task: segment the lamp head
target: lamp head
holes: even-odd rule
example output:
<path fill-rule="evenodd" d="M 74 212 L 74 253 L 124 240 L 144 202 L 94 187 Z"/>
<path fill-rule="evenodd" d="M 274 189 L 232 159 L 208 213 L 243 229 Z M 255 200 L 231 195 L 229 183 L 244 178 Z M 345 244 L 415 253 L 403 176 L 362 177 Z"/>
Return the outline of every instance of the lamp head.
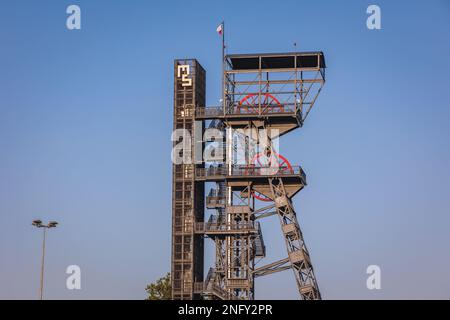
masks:
<path fill-rule="evenodd" d="M 42 225 L 42 221 L 40 220 L 33 220 L 32 225 L 37 227 L 41 227 Z"/>
<path fill-rule="evenodd" d="M 55 221 L 51 221 L 48 223 L 48 227 L 51 228 L 53 228 L 57 226 L 58 224 L 59 223 Z"/>

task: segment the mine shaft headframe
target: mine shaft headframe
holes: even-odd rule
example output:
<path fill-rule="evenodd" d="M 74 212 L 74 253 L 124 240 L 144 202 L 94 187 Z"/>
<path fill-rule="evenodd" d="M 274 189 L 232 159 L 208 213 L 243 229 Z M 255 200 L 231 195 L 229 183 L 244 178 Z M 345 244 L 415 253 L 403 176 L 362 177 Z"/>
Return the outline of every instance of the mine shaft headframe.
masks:
<path fill-rule="evenodd" d="M 293 116 L 297 117 L 300 125 L 302 125 L 312 108 L 325 82 L 325 58 L 323 52 L 293 52 L 289 53 L 251 54 L 232 54 L 225 57 L 223 101 L 225 102 L 223 114 L 233 116 L 249 116 L 278 117 Z"/>

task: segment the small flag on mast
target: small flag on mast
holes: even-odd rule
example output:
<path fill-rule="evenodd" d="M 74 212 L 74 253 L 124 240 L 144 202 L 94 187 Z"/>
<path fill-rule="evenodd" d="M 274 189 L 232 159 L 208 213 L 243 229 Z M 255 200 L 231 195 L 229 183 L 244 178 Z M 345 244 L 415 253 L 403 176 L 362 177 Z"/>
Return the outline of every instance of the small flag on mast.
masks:
<path fill-rule="evenodd" d="M 224 34 L 223 33 L 223 23 L 222 23 L 217 27 L 216 32 L 220 35 Z"/>

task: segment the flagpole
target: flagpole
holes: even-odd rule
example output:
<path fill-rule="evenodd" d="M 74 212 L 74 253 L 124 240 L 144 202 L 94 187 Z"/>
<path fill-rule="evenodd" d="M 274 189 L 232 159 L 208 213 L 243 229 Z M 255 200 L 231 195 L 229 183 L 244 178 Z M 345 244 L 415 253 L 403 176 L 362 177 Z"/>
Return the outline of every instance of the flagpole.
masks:
<path fill-rule="evenodd" d="M 225 24 L 223 20 L 222 22 L 222 102 L 224 111 L 225 113 Z"/>
<path fill-rule="evenodd" d="M 225 24 L 223 20 L 222 22 L 222 60 L 224 63 L 225 59 Z"/>

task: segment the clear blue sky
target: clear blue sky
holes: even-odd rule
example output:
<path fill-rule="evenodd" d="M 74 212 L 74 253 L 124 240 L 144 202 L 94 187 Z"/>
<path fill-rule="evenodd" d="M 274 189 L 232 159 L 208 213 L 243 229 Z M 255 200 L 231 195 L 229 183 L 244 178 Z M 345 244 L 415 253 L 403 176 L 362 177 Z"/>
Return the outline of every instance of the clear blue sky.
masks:
<path fill-rule="evenodd" d="M 47 298 L 77 299 L 104 298 L 144 299 L 144 286 L 170 270 L 171 210 L 171 147 L 173 58 L 197 57 L 207 71 L 207 100 L 210 105 L 218 104 L 220 83 L 220 37 L 214 32 L 217 24 L 225 18 L 230 53 L 291 51 L 296 41 L 300 50 L 323 50 L 327 61 L 327 82 L 304 128 L 281 138 L 281 150 L 292 162 L 301 164 L 308 174 L 309 186 L 294 199 L 324 298 L 450 298 L 450 142 L 450 105 L 449 101 L 450 57 L 450 3 L 446 1 L 167 1 L 2 1 L 0 5 L 0 226 L 0 298 L 36 298 L 38 294 L 41 234 L 30 225 L 32 219 L 57 220 L 61 225 L 49 233 L 45 293 Z M 257 281 L 257 298 L 298 298 L 292 273 L 288 271 Z M 274 220 L 263 225 L 269 258 L 283 257 L 285 253 L 279 227 Z M 66 266 L 78 264 L 82 271 L 82 291 L 69 291 L 65 289 Z M 366 28 L 366 7 L 374 2 L 382 9 L 382 30 L 372 32 Z M 77 3 L 82 9 L 82 31 L 66 30 L 66 6 Z M 382 291 L 366 290 L 366 266 L 378 264 L 382 271 Z"/>

